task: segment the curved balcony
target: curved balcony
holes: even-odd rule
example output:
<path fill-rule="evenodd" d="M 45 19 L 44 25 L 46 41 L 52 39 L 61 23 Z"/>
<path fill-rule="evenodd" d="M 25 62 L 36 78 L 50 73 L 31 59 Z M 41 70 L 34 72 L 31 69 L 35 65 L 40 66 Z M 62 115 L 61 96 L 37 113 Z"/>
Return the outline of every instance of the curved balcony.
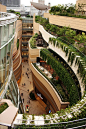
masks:
<path fill-rule="evenodd" d="M 84 94 L 84 89 L 85 87 L 83 83 L 82 84 L 82 79 L 81 79 L 79 74 L 77 74 L 78 66 L 79 65 L 75 65 L 75 60 L 74 62 L 71 66 L 70 62 L 66 61 L 68 60 L 68 56 L 66 56 L 65 52 L 61 50 L 63 49 L 59 48 L 61 47 L 53 46 L 53 44 L 49 44 L 49 48 L 56 52 L 56 53 L 62 57 L 71 68 L 75 74 L 78 79 L 81 89 L 82 97 Z M 47 32 L 43 27 L 44 26 L 42 26 L 38 23 L 34 22 L 34 32 L 40 31 L 42 35 L 42 36 L 47 43 L 49 43 L 49 39 L 50 37 L 54 37 L 54 38 L 56 37 L 52 35 Z"/>

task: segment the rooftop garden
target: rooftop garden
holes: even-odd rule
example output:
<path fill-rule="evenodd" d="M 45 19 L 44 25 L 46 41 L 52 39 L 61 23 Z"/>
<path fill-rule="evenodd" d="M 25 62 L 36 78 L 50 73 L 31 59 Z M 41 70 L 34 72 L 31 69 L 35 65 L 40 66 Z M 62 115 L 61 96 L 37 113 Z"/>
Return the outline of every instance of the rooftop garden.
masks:
<path fill-rule="evenodd" d="M 54 35 L 57 37 L 59 37 L 65 41 L 62 42 L 65 42 L 67 44 L 72 44 L 79 49 L 82 53 L 86 54 L 85 50 L 86 46 L 86 36 L 84 32 L 81 33 L 83 34 L 77 34 L 75 30 L 73 30 L 68 26 L 69 27 L 63 26 L 65 27 L 60 27 L 56 25 L 51 24 L 49 23 L 49 19 L 46 19 L 39 16 L 36 16 L 35 19 L 35 21 L 41 24 L 45 29 L 45 30 Z"/>
<path fill-rule="evenodd" d="M 8 104 L 6 103 L 1 103 L 0 106 L 0 114 L 6 109 L 8 108 Z"/>
<path fill-rule="evenodd" d="M 78 18 L 82 18 L 86 19 L 86 16 L 82 15 L 79 14 L 80 11 L 83 15 L 84 13 L 84 4 L 82 5 L 78 4 L 78 6 L 76 10 L 76 5 L 75 5 L 71 3 L 68 4 L 62 5 L 58 4 L 57 6 L 52 6 L 49 12 L 50 14 L 63 16 L 74 17 Z"/>
<path fill-rule="evenodd" d="M 83 34 L 76 34 L 76 31 L 71 29 L 70 27 L 65 27 L 67 26 L 61 27 L 54 25 L 50 24 L 48 19 L 43 18 L 39 16 L 36 16 L 36 17 L 35 21 L 42 25 L 45 29 L 47 31 L 53 35 L 56 36 L 57 39 L 62 42 L 66 45 L 68 46 L 71 45 L 71 48 L 75 50 L 73 51 L 76 51 L 78 54 L 79 55 L 85 58 L 83 59 L 86 60 L 85 57 L 86 59 L 85 54 L 86 56 L 86 50 L 85 52 L 86 46 L 86 36 L 84 32 L 81 33 Z M 54 41 L 55 44 L 55 39 L 53 39 Z"/>

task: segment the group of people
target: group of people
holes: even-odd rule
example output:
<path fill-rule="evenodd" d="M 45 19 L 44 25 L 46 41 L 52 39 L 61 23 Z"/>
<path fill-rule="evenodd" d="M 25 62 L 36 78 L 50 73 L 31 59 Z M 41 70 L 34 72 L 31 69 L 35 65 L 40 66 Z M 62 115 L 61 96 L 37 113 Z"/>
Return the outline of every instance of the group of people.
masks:
<path fill-rule="evenodd" d="M 25 82 L 24 84 L 23 82 L 22 86 L 26 86 Z"/>
<path fill-rule="evenodd" d="M 29 69 L 28 67 L 26 72 L 22 74 L 24 77 L 25 73 L 27 77 L 29 80 L 29 76 L 30 72 L 29 73 Z M 26 112 L 29 112 L 29 106 L 26 106 Z M 27 104 L 30 103 L 30 96 L 28 100 L 27 99 Z M 22 86 L 26 86 L 26 83 L 23 83 Z M 22 100 L 24 104 L 24 97 Z M 25 67 L 23 64 L 23 69 Z M 29 89 L 26 91 L 29 92 Z M 30 83 L 31 85 L 31 80 Z M 23 96 L 22 94 L 21 96 Z"/>
<path fill-rule="evenodd" d="M 26 73 L 26 74 L 29 80 L 29 76 L 27 72 Z"/>

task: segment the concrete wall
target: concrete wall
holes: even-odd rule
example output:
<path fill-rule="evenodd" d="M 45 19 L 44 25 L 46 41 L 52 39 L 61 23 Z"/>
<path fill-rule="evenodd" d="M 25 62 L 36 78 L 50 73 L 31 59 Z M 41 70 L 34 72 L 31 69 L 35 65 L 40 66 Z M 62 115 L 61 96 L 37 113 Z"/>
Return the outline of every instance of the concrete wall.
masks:
<path fill-rule="evenodd" d="M 80 18 L 71 17 L 63 16 L 55 15 L 51 15 L 47 13 L 44 13 L 44 17 L 47 18 L 49 18 L 49 22 L 52 24 L 54 24 L 60 26 L 68 26 L 66 27 L 70 26 L 68 27 L 79 30 L 86 31 L 86 19 Z"/>
<path fill-rule="evenodd" d="M 7 12 L 6 8 L 7 7 L 1 4 L 0 5 L 0 12 Z"/>
<path fill-rule="evenodd" d="M 22 21 L 21 20 L 17 20 L 16 27 L 16 31 L 14 41 L 13 54 L 13 69 L 15 77 L 17 81 L 21 78 L 22 69 L 22 65 L 21 54 L 21 50 L 20 52 L 21 47 L 22 35 Z M 17 51 L 17 41 L 19 38 L 19 48 Z"/>
<path fill-rule="evenodd" d="M 31 64 L 32 62 L 35 63 L 36 62 L 36 58 L 40 56 L 40 49 L 35 48 L 37 49 L 31 49 L 30 44 L 29 47 L 29 60 Z"/>

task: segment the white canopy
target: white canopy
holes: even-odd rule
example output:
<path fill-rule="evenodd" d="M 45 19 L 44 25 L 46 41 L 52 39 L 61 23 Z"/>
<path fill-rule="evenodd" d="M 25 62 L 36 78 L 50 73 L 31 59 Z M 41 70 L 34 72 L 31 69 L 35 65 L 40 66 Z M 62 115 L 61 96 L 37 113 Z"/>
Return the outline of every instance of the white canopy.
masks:
<path fill-rule="evenodd" d="M 46 10 L 50 8 L 49 6 L 43 4 L 32 2 L 31 3 L 36 9 L 41 10 Z"/>

